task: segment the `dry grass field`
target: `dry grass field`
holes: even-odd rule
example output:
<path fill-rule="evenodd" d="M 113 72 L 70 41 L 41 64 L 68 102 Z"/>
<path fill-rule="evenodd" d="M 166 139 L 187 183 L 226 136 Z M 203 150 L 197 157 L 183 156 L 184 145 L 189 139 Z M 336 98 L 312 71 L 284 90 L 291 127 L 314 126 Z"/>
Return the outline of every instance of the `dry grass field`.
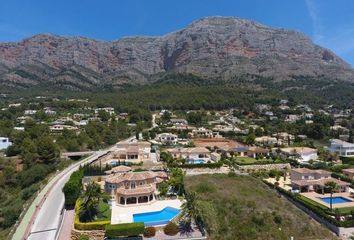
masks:
<path fill-rule="evenodd" d="M 238 239 L 242 240 L 251 239 L 289 239 L 292 235 L 296 240 L 327 239 L 338 239 L 330 231 L 313 220 L 307 215 L 285 200 L 281 198 L 261 181 L 252 177 L 246 176 L 231 176 L 220 174 L 204 175 L 189 177 L 185 179 L 186 191 L 193 191 L 197 193 L 197 207 L 205 222 L 211 239 Z"/>

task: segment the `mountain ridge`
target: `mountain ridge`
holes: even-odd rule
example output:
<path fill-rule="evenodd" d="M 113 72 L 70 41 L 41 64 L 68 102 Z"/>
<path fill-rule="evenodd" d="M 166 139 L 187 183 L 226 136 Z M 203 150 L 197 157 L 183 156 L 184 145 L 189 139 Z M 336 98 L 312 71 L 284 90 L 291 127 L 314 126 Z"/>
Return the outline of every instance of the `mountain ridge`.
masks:
<path fill-rule="evenodd" d="M 237 76 L 248 74 L 272 78 L 276 80 L 290 79 L 294 76 L 306 76 L 348 81 L 354 81 L 354 71 L 352 67 L 332 52 L 313 43 L 305 34 L 292 30 L 287 30 L 283 28 L 272 28 L 256 22 L 235 17 L 206 17 L 191 23 L 185 28 L 160 36 L 137 36 L 125 37 L 112 41 L 97 40 L 84 37 L 67 37 L 51 34 L 38 34 L 15 43 L 0 43 L 0 85 L 25 88 L 40 85 L 44 83 L 52 84 L 60 88 L 77 90 L 105 85 L 117 87 L 127 84 L 145 84 L 153 82 L 161 75 L 171 73 L 179 73 L 190 74 L 209 79 L 233 79 Z"/>

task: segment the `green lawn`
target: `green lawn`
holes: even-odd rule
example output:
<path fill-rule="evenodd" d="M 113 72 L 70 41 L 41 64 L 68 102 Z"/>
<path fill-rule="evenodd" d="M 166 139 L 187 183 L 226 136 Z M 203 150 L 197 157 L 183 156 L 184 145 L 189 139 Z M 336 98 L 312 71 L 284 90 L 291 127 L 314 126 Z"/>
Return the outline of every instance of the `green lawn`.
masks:
<path fill-rule="evenodd" d="M 254 158 L 248 157 L 235 157 L 235 160 L 236 164 L 241 164 L 239 165 L 246 164 L 254 164 L 261 163 L 259 164 L 273 163 L 273 160 L 264 158 L 265 159 L 258 159 L 258 160 Z"/>
<path fill-rule="evenodd" d="M 344 215 L 347 215 L 352 214 L 350 213 L 354 211 L 354 207 L 344 207 L 342 208 L 338 208 L 339 212 Z"/>
<path fill-rule="evenodd" d="M 236 157 L 235 160 L 236 158 L 236 163 L 244 163 L 251 164 L 256 162 L 259 161 L 253 158 L 247 157 Z"/>
<path fill-rule="evenodd" d="M 98 209 L 99 207 L 99 212 L 97 216 L 97 220 L 95 221 L 106 221 L 106 220 L 110 221 L 111 219 L 111 210 L 109 205 L 101 199 L 99 203 Z"/>
<path fill-rule="evenodd" d="M 317 239 L 337 239 L 329 230 L 314 221 L 307 215 L 287 201 L 281 198 L 260 180 L 249 176 L 230 176 L 223 174 L 214 174 L 212 175 L 201 175 L 190 177 L 187 176 L 185 180 L 185 187 L 187 192 L 191 191 L 196 192 L 197 198 L 197 208 L 205 223 L 211 239 L 239 240 L 250 239 L 287 239 L 291 236 L 298 240 Z"/>

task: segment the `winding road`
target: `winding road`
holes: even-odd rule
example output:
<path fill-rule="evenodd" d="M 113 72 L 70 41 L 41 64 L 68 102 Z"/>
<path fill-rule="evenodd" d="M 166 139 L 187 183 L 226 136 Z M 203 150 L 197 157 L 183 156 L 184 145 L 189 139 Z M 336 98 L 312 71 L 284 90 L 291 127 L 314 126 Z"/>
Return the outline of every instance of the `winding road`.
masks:
<path fill-rule="evenodd" d="M 64 203 L 64 194 L 62 193 L 62 189 L 72 173 L 78 169 L 80 165 L 92 162 L 108 152 L 114 147 L 107 150 L 97 151 L 92 155 L 69 167 L 54 177 L 37 196 L 28 209 L 12 238 L 12 240 L 20 240 L 24 239 L 33 240 L 55 240 L 57 237 L 61 223 Z"/>

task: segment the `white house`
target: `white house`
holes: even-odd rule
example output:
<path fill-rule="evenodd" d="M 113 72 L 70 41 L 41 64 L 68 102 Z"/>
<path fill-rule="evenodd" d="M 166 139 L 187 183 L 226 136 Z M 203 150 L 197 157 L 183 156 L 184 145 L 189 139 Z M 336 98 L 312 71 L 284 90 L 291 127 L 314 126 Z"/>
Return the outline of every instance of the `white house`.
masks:
<path fill-rule="evenodd" d="M 211 130 L 207 129 L 203 127 L 196 129 L 192 130 L 191 136 L 197 138 L 195 137 L 208 138 L 219 138 L 223 137 L 218 133 L 220 132 L 214 132 Z"/>
<path fill-rule="evenodd" d="M 77 127 L 69 125 L 55 124 L 57 125 L 50 126 L 50 131 L 53 132 L 60 132 L 64 130 L 65 129 L 75 131 L 79 130 L 78 129 Z"/>
<path fill-rule="evenodd" d="M 307 163 L 312 160 L 314 161 L 318 159 L 317 150 L 317 149 L 306 147 L 289 147 L 287 148 L 281 148 L 280 150 L 280 154 L 289 158 L 291 158 L 298 161 L 302 163 Z M 276 149 L 272 149 L 274 153 L 274 150 L 277 151 Z"/>
<path fill-rule="evenodd" d="M 95 114 L 98 114 L 100 111 L 104 111 L 110 114 L 111 115 L 115 114 L 114 108 L 110 107 L 107 107 L 103 108 L 97 108 L 94 110 Z"/>
<path fill-rule="evenodd" d="M 37 110 L 25 110 L 24 113 L 24 115 L 33 115 L 37 113 Z"/>
<path fill-rule="evenodd" d="M 268 145 L 272 144 L 276 144 L 278 142 L 276 138 L 275 137 L 265 136 L 261 136 L 263 137 L 259 137 L 255 138 L 255 142 L 259 144 Z"/>
<path fill-rule="evenodd" d="M 188 121 L 184 119 L 182 119 L 172 118 L 171 120 L 170 118 L 170 123 L 172 123 L 174 125 L 188 125 Z"/>
<path fill-rule="evenodd" d="M 12 141 L 11 143 L 8 138 L 2 137 L 0 137 L 0 150 L 6 149 L 10 146 L 12 145 Z"/>
<path fill-rule="evenodd" d="M 162 133 L 158 135 L 157 138 L 162 144 L 173 145 L 177 144 L 178 140 L 178 136 L 174 134 L 168 133 Z"/>
<path fill-rule="evenodd" d="M 354 144 L 352 143 L 351 143 L 337 139 L 331 139 L 330 142 L 329 151 L 332 152 L 337 153 L 339 156 L 352 157 L 354 156 Z"/>

